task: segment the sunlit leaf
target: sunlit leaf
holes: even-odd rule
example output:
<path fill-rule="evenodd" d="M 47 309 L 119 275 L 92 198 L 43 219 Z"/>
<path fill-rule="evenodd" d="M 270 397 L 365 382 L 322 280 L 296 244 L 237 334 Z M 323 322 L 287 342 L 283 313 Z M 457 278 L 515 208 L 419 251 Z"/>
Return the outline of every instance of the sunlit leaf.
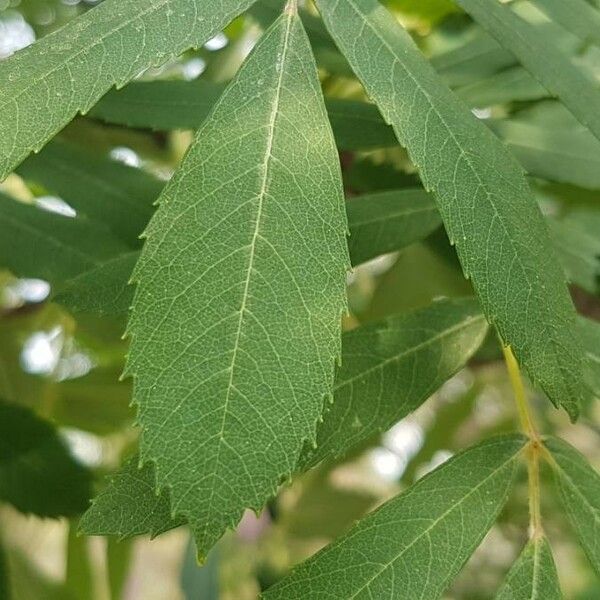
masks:
<path fill-rule="evenodd" d="M 162 63 L 191 47 L 199 47 L 218 32 L 236 16 L 250 6 L 253 0 L 204 0 L 201 7 L 193 0 L 107 0 L 63 27 L 0 63 L 0 181 L 31 152 L 38 150 L 79 112 L 86 113 L 112 85 L 122 86 L 146 68 Z"/>

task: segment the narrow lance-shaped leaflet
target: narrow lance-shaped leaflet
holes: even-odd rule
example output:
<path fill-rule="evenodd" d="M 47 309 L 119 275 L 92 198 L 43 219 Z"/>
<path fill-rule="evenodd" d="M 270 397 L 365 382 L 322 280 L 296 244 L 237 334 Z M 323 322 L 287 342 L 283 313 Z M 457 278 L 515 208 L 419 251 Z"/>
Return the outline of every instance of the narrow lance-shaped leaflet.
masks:
<path fill-rule="evenodd" d="M 575 336 L 575 312 L 545 224 L 521 169 L 502 144 L 443 83 L 421 54 L 410 37 L 384 7 L 375 0 L 316 0 L 329 31 L 356 73 L 418 168 L 426 189 L 433 191 L 449 237 L 456 246 L 465 274 L 471 278 L 487 318 L 496 326 L 504 342 L 510 345 L 532 379 L 539 384 L 557 406 L 562 405 L 573 419 L 578 416 L 580 400 L 590 394 L 582 380 L 582 350 Z"/>

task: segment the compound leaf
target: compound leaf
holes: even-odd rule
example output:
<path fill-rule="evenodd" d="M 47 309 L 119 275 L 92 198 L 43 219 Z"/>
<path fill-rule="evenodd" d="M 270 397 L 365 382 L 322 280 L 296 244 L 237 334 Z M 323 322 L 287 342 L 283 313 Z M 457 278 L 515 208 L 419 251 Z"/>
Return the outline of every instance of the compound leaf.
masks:
<path fill-rule="evenodd" d="M 522 436 L 513 435 L 492 439 L 459 454 L 416 483 L 404 493 L 388 502 L 362 520 L 344 536 L 295 569 L 288 577 L 265 593 L 265 600 L 312 598 L 316 600 L 337 599 L 370 600 L 413 600 L 417 598 L 437 599 L 460 570 L 493 524 L 505 501 L 516 471 L 517 459 L 526 442 Z"/>
<path fill-rule="evenodd" d="M 83 512 L 87 507 L 91 492 L 91 477 L 89 471 L 75 461 L 53 427 L 47 422 L 40 419 L 27 409 L 0 400 L 0 499 L 10 503 L 23 513 L 31 513 L 44 517 L 72 516 Z"/>
<path fill-rule="evenodd" d="M 355 71 L 419 169 L 426 189 L 433 191 L 451 241 L 456 244 L 465 274 L 471 278 L 486 315 L 496 326 L 503 340 L 511 345 L 521 363 L 557 406 L 561 405 L 576 419 L 581 400 L 590 394 L 582 382 L 582 352 L 575 334 L 575 314 L 562 271 L 541 214 L 520 168 L 502 144 L 446 87 L 420 53 L 409 35 L 377 0 L 316 0 L 328 28 Z"/>
<path fill-rule="evenodd" d="M 235 17 L 251 5 L 254 0 L 205 0 L 200 4 L 195 0 L 107 0 L 66 25 L 0 63 L 0 180 L 6 177 L 14 167 L 32 151 L 37 151 L 79 112 L 85 113 L 113 85 L 122 86 L 146 68 L 160 64 L 187 49 L 200 46 L 217 33 Z"/>
<path fill-rule="evenodd" d="M 200 553 L 205 553 L 229 525 L 234 525 L 245 508 L 259 508 L 293 469 L 306 440 L 314 441 L 317 421 L 333 386 L 334 364 L 340 353 L 340 323 L 345 304 L 345 274 L 348 263 L 343 195 L 339 162 L 321 93 L 315 65 L 301 21 L 291 7 L 265 33 L 200 130 L 180 168 L 161 196 L 160 205 L 146 232 L 147 240 L 133 277 L 137 285 L 129 327 L 132 341 L 127 373 L 135 375 L 134 396 L 143 430 L 141 445 L 142 459 L 156 462 L 158 486 L 172 489 L 173 514 L 184 516 L 192 526 Z"/>
<path fill-rule="evenodd" d="M 526 545 L 518 559 L 510 570 L 497 595 L 495 600 L 532 600 L 536 599 L 553 600 L 562 600 L 562 595 L 560 589 L 560 585 L 550 546 L 546 538 L 542 536 L 537 536 Z"/>
<path fill-rule="evenodd" d="M 590 561 L 600 575 L 600 476 L 592 467 L 584 456 L 562 439 L 550 438 L 545 441 L 546 448 L 550 451 L 551 458 L 550 463 L 553 468 L 555 478 L 563 504 L 564 509 Z"/>

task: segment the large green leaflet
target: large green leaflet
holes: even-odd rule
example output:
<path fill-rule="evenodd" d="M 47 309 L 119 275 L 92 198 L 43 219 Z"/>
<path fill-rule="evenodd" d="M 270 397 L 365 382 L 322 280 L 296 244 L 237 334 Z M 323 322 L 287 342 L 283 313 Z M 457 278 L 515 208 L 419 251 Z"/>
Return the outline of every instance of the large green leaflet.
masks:
<path fill-rule="evenodd" d="M 521 435 L 510 435 L 489 440 L 458 455 L 422 479 L 404 493 L 388 502 L 362 520 L 344 536 L 295 569 L 291 575 L 265 593 L 265 600 L 291 600 L 309 598 L 317 600 L 399 600 L 421 598 L 432 600 L 439 598 L 473 552 L 494 522 L 506 499 L 515 473 L 518 457 L 526 441 Z"/>
<path fill-rule="evenodd" d="M 577 416 L 579 403 L 589 393 L 582 383 L 582 351 L 574 334 L 575 312 L 545 225 L 521 170 L 507 150 L 467 109 L 448 89 L 421 55 L 410 37 L 377 0 L 317 1 L 325 23 L 357 74 L 419 169 L 426 189 L 434 191 L 450 240 L 456 244 L 464 271 L 472 280 L 488 319 L 495 324 L 503 340 L 509 344 L 534 381 L 540 385 L 556 405 L 563 405 L 573 419 Z"/>
<path fill-rule="evenodd" d="M 111 235 L 109 231 L 84 218 L 77 217 L 69 217 L 18 201 L 0 193 L 0 228 L 2 232 L 0 239 L 0 265 L 19 277 L 34 277 L 46 279 L 53 283 L 74 277 L 127 250 L 127 246 Z"/>
<path fill-rule="evenodd" d="M 521 63 L 549 92 L 558 97 L 579 121 L 587 127 L 600 140 L 600 115 L 595 107 L 600 106 L 600 90 L 592 78 L 574 64 L 569 56 L 554 45 L 554 38 L 546 35 L 524 19 L 508 5 L 496 0 L 454 0 L 505 48 L 514 54 Z"/>
<path fill-rule="evenodd" d="M 55 140 L 47 145 L 39 154 L 30 156 L 18 169 L 18 173 L 25 179 L 41 184 L 52 193 L 62 198 L 80 214 L 105 225 L 117 236 L 129 245 L 135 247 L 140 245 L 139 234 L 147 224 L 154 210 L 153 204 L 162 189 L 162 183 L 147 173 L 115 161 L 93 155 L 78 146 Z"/>
<path fill-rule="evenodd" d="M 7 176 L 14 167 L 33 150 L 38 150 L 79 112 L 86 113 L 112 85 L 122 86 L 146 68 L 163 62 L 189 48 L 200 46 L 252 4 L 254 0 L 203 0 L 202 4 L 194 0 L 108 0 L 0 64 L 0 180 Z"/>
<path fill-rule="evenodd" d="M 91 474 L 73 458 L 53 427 L 47 422 L 42 420 L 27 409 L 0 400 L 0 500 L 10 503 L 22 512 L 48 517 L 72 516 L 83 512 L 87 506 L 91 491 Z"/>
<path fill-rule="evenodd" d="M 549 438 L 545 444 L 551 455 L 550 463 L 553 469 L 565 511 L 590 561 L 600 575 L 600 476 L 592 467 L 584 456 L 566 442 L 557 438 Z"/>
<path fill-rule="evenodd" d="M 304 444 L 314 440 L 317 422 L 333 385 L 334 365 L 340 354 L 340 323 L 345 304 L 345 277 L 349 263 L 346 246 L 346 226 L 339 162 L 308 41 L 299 18 L 290 7 L 264 35 L 200 130 L 182 165 L 161 196 L 160 207 L 146 231 L 147 240 L 133 277 L 137 285 L 130 322 L 131 348 L 127 372 L 135 376 L 134 395 L 142 428 L 141 458 L 156 462 L 158 486 L 172 489 L 173 513 L 187 518 L 193 528 L 200 553 L 205 553 L 229 525 L 235 525 L 244 508 L 259 508 L 292 471 Z"/>
<path fill-rule="evenodd" d="M 562 600 L 559 581 L 550 546 L 546 538 L 542 536 L 535 536 L 527 545 L 509 572 L 494 600 Z"/>
<path fill-rule="evenodd" d="M 416 408 L 448 378 L 464 365 L 481 344 L 488 326 L 473 299 L 436 302 L 428 307 L 345 333 L 342 342 L 342 366 L 336 378 L 334 402 L 318 427 L 316 451 L 309 443 L 298 461 L 297 470 L 303 470 L 328 456 L 341 456 L 357 444 L 388 428 L 395 422 Z M 82 530 L 87 534 L 130 536 L 142 533 L 153 535 L 162 530 L 177 526 L 181 521 L 170 519 L 169 499 L 164 492 L 158 500 L 154 488 L 155 471 L 150 464 L 138 471 L 136 461 L 130 461 L 96 500 L 82 521 Z"/>

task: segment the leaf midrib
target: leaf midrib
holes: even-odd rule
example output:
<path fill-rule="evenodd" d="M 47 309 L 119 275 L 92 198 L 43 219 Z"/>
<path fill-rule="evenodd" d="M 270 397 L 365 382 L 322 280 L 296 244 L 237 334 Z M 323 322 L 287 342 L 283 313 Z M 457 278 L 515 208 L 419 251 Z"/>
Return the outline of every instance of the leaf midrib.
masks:
<path fill-rule="evenodd" d="M 260 192 L 257 197 L 258 201 L 257 215 L 251 242 L 245 283 L 240 309 L 237 328 L 231 362 L 229 368 L 230 374 L 225 398 L 222 410 L 223 414 L 221 421 L 214 464 L 218 467 L 220 459 L 221 448 L 225 442 L 224 433 L 228 414 L 231 392 L 235 387 L 233 383 L 235 373 L 237 354 L 239 347 L 249 293 L 257 242 L 260 237 L 260 229 L 265 197 L 268 187 L 273 144 L 277 119 L 281 97 L 281 92 L 289 45 L 289 40 L 294 14 L 286 11 L 286 23 L 281 42 L 282 48 L 279 74 L 278 78 L 270 116 L 266 147 L 262 165 L 262 175 Z M 207 511 L 210 515 L 216 487 L 213 484 L 207 503 Z M 204 526 L 204 536 L 206 536 L 210 525 L 208 519 Z M 215 468 L 212 475 L 216 475 L 217 469 Z"/>
<path fill-rule="evenodd" d="M 465 501 L 502 470 L 511 462 L 515 460 L 525 447 L 524 444 L 516 453 L 512 455 L 483 479 L 475 486 L 458 502 L 449 508 L 418 535 L 398 554 L 384 566 L 377 571 L 372 577 L 351 596 L 347 600 L 353 600 L 361 592 L 365 589 L 385 571 L 389 568 L 418 542 L 451 513 L 455 510 Z M 497 443 L 503 443 L 502 440 Z"/>
<path fill-rule="evenodd" d="M 366 26 L 370 29 L 375 37 L 386 47 L 393 57 L 394 61 L 413 82 L 422 95 L 426 100 L 430 108 L 437 116 L 446 129 L 462 157 L 464 157 L 465 161 L 478 183 L 485 192 L 485 196 L 488 201 L 495 196 L 489 189 L 485 182 L 480 178 L 478 173 L 471 163 L 468 153 L 463 151 L 456 137 L 452 128 L 448 125 L 443 116 L 437 109 L 426 90 L 421 86 L 419 82 L 397 57 L 395 51 L 384 38 L 380 36 L 377 30 L 372 24 L 369 19 L 364 17 L 353 0 L 345 0 L 347 3 L 362 20 Z M 497 210 L 494 202 L 489 202 L 490 207 L 505 233 L 505 238 L 507 239 L 516 263 L 518 264 L 520 268 L 525 280 L 529 281 L 526 269 L 520 259 L 520 254 L 514 244 L 513 238 L 509 235 L 503 220 Z M 557 356 L 556 343 L 552 336 L 549 341 L 554 349 L 553 353 L 559 371 L 565 370 Z M 467 269 L 465 268 L 465 275 L 469 275 Z M 339 0 L 335 3 L 339 5 Z"/>
<path fill-rule="evenodd" d="M 361 379 L 368 376 L 374 372 L 383 369 L 392 363 L 400 360 L 413 353 L 415 353 L 430 345 L 435 343 L 448 336 L 479 321 L 484 321 L 485 318 L 482 314 L 474 317 L 470 317 L 458 324 L 453 326 L 434 336 L 416 345 L 401 353 L 388 358 L 374 366 L 350 378 L 345 380 L 334 387 L 334 393 L 345 387 L 352 384 L 357 380 Z"/>

